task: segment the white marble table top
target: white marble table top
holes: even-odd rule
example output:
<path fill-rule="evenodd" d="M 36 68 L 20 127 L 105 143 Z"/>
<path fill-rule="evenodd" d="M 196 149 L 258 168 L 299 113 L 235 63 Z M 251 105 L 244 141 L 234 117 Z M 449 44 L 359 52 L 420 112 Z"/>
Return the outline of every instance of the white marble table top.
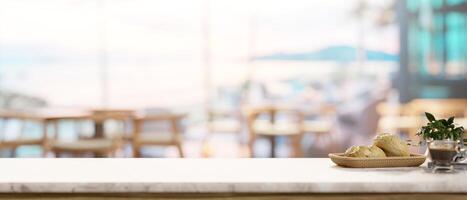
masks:
<path fill-rule="evenodd" d="M 400 192 L 420 192 L 467 193 L 467 170 L 460 170 L 452 174 L 438 174 L 428 173 L 424 167 L 407 168 L 352 169 L 335 166 L 328 158 L 310 159 L 131 159 L 0 159 L 0 193 L 25 192 L 59 192 L 63 193 L 80 192 L 116 193 L 147 192 L 153 193 L 168 192 L 180 192 L 193 193 L 204 192 L 247 193 L 251 192 L 258 193 L 359 193 L 381 192 L 385 193 Z"/>

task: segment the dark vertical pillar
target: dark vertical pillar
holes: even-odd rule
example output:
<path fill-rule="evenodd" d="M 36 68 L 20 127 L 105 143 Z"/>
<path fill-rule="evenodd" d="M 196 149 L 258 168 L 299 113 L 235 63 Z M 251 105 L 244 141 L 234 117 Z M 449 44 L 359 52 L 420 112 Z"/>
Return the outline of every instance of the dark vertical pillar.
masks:
<path fill-rule="evenodd" d="M 399 93 L 400 102 L 405 103 L 411 100 L 412 97 L 410 91 L 411 86 L 410 83 L 410 77 L 408 57 L 408 27 L 409 19 L 408 12 L 406 6 L 406 0 L 397 0 L 396 5 L 397 3 L 397 14 L 399 25 L 399 40 L 400 44 L 399 59 L 399 68 L 395 82 Z"/>
<path fill-rule="evenodd" d="M 95 133 L 94 138 L 103 138 L 105 137 L 104 122 L 102 121 L 97 121 L 93 122 L 95 123 Z"/>
<path fill-rule="evenodd" d="M 446 66 L 448 61 L 447 54 L 448 50 L 447 35 L 447 16 L 446 12 L 438 12 L 441 14 L 442 18 L 442 32 L 441 34 L 443 38 L 442 41 L 442 60 L 441 65 L 442 69 L 441 72 L 443 76 L 446 76 Z M 447 5 L 446 0 L 443 0 L 443 7 L 447 7 Z"/>
<path fill-rule="evenodd" d="M 276 156 L 276 145 L 277 147 L 276 141 L 276 137 L 275 135 L 271 135 L 270 137 L 271 149 L 270 154 L 271 158 L 275 158 Z M 277 113 L 275 109 L 273 108 L 274 109 L 270 110 L 270 122 L 273 127 L 274 127 L 276 119 L 276 115 Z"/>

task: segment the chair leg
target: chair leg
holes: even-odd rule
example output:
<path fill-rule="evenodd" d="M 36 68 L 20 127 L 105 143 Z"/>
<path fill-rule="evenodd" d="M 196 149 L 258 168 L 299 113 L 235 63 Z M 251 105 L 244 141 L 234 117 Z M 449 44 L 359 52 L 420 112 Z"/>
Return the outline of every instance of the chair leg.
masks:
<path fill-rule="evenodd" d="M 303 152 L 301 146 L 301 137 L 302 139 L 301 135 L 297 135 L 299 136 L 293 136 L 295 137 L 291 138 L 292 140 L 293 156 L 294 157 L 301 157 L 303 156 Z"/>
<path fill-rule="evenodd" d="M 43 136 L 41 137 L 43 137 L 42 146 L 43 151 L 42 153 L 42 157 L 47 157 L 48 153 L 50 152 L 49 148 L 48 137 L 48 126 L 47 122 L 43 122 L 42 127 L 42 129 L 43 133 L 42 131 Z"/>
<path fill-rule="evenodd" d="M 248 142 L 248 145 L 249 157 L 253 158 L 254 156 L 254 148 L 255 138 L 253 137 L 251 137 Z"/>
<path fill-rule="evenodd" d="M 44 149 L 46 148 L 43 148 L 42 155 L 43 158 L 46 158 L 48 154 L 48 152 Z"/>
<path fill-rule="evenodd" d="M 117 151 L 119 150 L 111 150 L 107 153 L 107 157 L 114 158 L 118 157 L 117 156 Z"/>
<path fill-rule="evenodd" d="M 133 146 L 133 156 L 134 158 L 138 158 L 142 156 L 141 155 L 140 146 L 135 145 L 131 145 Z"/>
<path fill-rule="evenodd" d="M 271 136 L 267 138 L 270 140 L 270 154 L 271 158 L 275 158 L 277 156 L 276 147 L 277 145 L 276 138 L 275 136 Z"/>
<path fill-rule="evenodd" d="M 239 149 L 239 153 L 238 155 L 239 157 L 243 157 L 245 154 L 245 150 L 248 149 L 244 147 L 248 145 L 244 145 L 243 141 L 242 132 L 240 131 L 238 132 L 233 133 L 236 134 L 237 140 L 237 145 Z"/>
<path fill-rule="evenodd" d="M 16 153 L 17 147 L 13 147 L 12 146 L 11 151 L 10 157 L 15 158 L 17 156 Z"/>
<path fill-rule="evenodd" d="M 179 154 L 181 158 L 184 158 L 184 153 L 183 152 L 182 145 L 181 144 L 177 144 L 176 146 L 178 150 Z"/>

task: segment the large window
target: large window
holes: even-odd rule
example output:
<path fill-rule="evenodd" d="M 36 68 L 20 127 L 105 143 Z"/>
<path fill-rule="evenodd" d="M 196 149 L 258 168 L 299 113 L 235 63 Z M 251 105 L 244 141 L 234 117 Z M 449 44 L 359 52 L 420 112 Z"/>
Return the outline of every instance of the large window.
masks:
<path fill-rule="evenodd" d="M 466 84 L 467 74 L 467 50 L 465 45 L 467 42 L 467 2 L 460 0 L 454 0 L 446 1 L 438 0 L 434 1 L 418 0 L 413 1 L 407 1 L 408 19 L 408 67 L 412 74 L 413 93 L 415 97 L 465 97 L 467 94 L 462 86 Z"/>
<path fill-rule="evenodd" d="M 139 0 L 135 1 L 55 0 L 43 0 L 39 1 L 0 1 L 0 89 L 24 95 L 42 98 L 52 106 L 106 106 L 129 107 L 187 105 L 202 101 L 203 92 L 202 88 L 201 51 L 201 1 L 151 1 Z"/>
<path fill-rule="evenodd" d="M 72 106 L 149 107 L 171 107 L 198 106 L 204 102 L 206 97 L 217 97 L 219 93 L 237 93 L 250 78 L 269 83 L 281 80 L 302 79 L 293 83 L 292 95 L 301 92 L 311 79 L 318 80 L 333 76 L 344 68 L 351 72 L 358 68 L 369 68 L 363 72 L 386 73 L 394 69 L 397 52 L 397 27 L 394 23 L 381 28 L 374 23 L 379 11 L 370 9 L 390 5 L 390 1 L 372 2 L 365 6 L 366 10 L 356 10 L 360 1 L 330 1 L 320 2 L 304 0 L 291 2 L 282 0 L 267 1 L 197 0 L 190 1 L 148 0 L 39 0 L 2 0 L 0 4 L 0 90 L 41 99 L 51 106 Z M 289 54 L 316 54 L 343 55 L 343 57 L 309 57 L 294 59 L 265 59 L 280 53 Z M 376 56 L 377 61 L 389 61 L 378 65 L 393 67 L 373 67 L 374 57 L 360 58 L 359 50 L 365 50 L 376 55 L 390 54 L 389 58 Z M 454 51 L 463 46 L 449 46 Z M 281 86 L 270 90 L 282 91 Z M 453 54 L 455 60 L 461 55 Z M 460 38 L 452 37 L 456 42 Z"/>
<path fill-rule="evenodd" d="M 377 118 L 371 117 L 362 124 L 356 122 L 376 114 L 376 104 L 386 99 L 397 101 L 397 93 L 392 90 L 391 81 L 398 69 L 399 39 L 394 0 L 371 1 L 367 0 L 187 0 L 0 0 L 0 109 L 21 109 L 27 113 L 35 113 L 33 108 L 42 106 L 44 110 L 67 110 L 88 111 L 95 108 L 128 109 L 155 114 L 159 112 L 178 112 L 186 114 L 181 126 L 186 134 L 187 149 L 204 149 L 204 137 L 212 127 L 233 129 L 241 135 L 247 128 L 242 111 L 249 106 L 286 105 L 299 108 L 308 113 L 307 120 L 326 120 L 330 132 L 341 125 L 350 127 L 335 130 L 335 138 L 346 142 L 357 133 L 364 135 L 375 131 Z M 441 46 L 450 50 L 442 72 L 456 79 L 459 75 L 459 58 L 466 59 L 458 51 L 463 45 L 444 45 L 445 40 L 440 40 Z M 414 36 L 423 48 L 421 52 L 414 48 L 415 62 L 429 63 L 424 56 L 432 50 L 431 37 L 439 37 L 417 26 L 415 31 L 422 36 Z M 61 131 L 68 138 L 79 138 L 78 132 L 92 133 L 102 129 L 101 125 L 93 127 L 89 122 L 82 131 L 63 119 Z M 462 29 L 464 21 L 456 16 L 447 16 L 452 27 L 444 34 L 449 35 L 451 30 Z M 444 51 L 436 47 L 433 55 L 443 62 Z M 315 147 L 332 148 L 335 141 L 328 140 Z M 450 43 L 456 43 L 466 38 L 456 35 L 449 37 Z M 278 116 L 277 121 L 298 121 L 287 116 Z M 155 125 L 148 128 L 156 133 L 163 132 Z M 106 127 L 121 128 L 110 120 Z M 220 142 L 221 149 L 231 150 L 237 147 L 231 148 Z M 40 133 L 42 129 L 36 127 L 35 132 Z M 426 74 L 432 69 L 424 67 Z M 313 141 L 310 136 L 305 142 Z"/>

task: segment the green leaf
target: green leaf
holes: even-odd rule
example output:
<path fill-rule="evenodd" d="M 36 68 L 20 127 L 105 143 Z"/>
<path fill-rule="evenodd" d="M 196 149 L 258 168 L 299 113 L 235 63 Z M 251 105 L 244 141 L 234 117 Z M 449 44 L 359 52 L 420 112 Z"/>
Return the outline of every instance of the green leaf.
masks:
<path fill-rule="evenodd" d="M 417 134 L 418 135 L 425 139 L 431 139 L 429 138 L 436 140 L 451 139 L 456 140 L 462 139 L 462 138 L 464 134 L 464 129 L 462 126 L 456 127 L 456 124 L 454 124 L 454 117 L 451 117 L 447 119 L 442 119 L 436 120 L 434 116 L 430 113 L 426 112 L 425 113 L 426 116 L 429 121 L 426 125 L 421 127 L 421 128 Z"/>
<path fill-rule="evenodd" d="M 448 126 L 449 125 L 447 120 L 443 119 L 440 120 L 441 122 L 444 126 Z"/>
<path fill-rule="evenodd" d="M 453 124 L 454 120 L 454 116 L 453 116 L 451 117 L 447 120 L 447 121 L 449 125 Z"/>
<path fill-rule="evenodd" d="M 440 121 L 433 121 L 434 128 L 439 129 L 442 127 L 444 127 L 443 123 Z"/>
<path fill-rule="evenodd" d="M 427 118 L 430 122 L 436 121 L 435 117 L 430 113 L 426 112 L 425 113 L 425 114 Z"/>

